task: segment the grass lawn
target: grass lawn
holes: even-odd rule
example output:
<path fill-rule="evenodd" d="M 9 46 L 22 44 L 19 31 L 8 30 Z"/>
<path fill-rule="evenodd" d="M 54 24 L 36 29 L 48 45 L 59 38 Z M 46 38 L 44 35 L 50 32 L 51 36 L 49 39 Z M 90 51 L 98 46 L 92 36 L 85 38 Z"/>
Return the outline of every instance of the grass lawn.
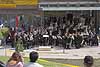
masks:
<path fill-rule="evenodd" d="M 39 63 L 45 67 L 74 67 L 76 66 L 71 66 L 67 64 L 70 64 L 75 65 L 80 67 L 84 67 L 83 64 L 83 60 L 77 59 L 79 60 L 72 59 L 74 60 L 66 59 L 39 59 L 38 62 Z M 95 59 L 94 62 L 94 66 L 96 67 L 100 67 L 100 59 Z M 6 57 L 2 56 L 0 57 L 0 61 L 3 61 L 5 64 L 9 58 L 10 57 Z M 27 63 L 28 63 L 29 59 L 28 58 L 24 58 L 24 62 Z M 66 63 L 67 65 L 65 65 Z"/>
<path fill-rule="evenodd" d="M 46 60 L 40 59 L 39 58 L 38 63 L 39 63 L 45 67 L 78 67 L 76 66 L 67 65 L 55 62 L 49 61 L 48 61 L 45 59 Z M 0 61 L 3 61 L 5 64 L 9 58 L 10 57 L 6 57 L 2 56 L 0 57 Z M 28 63 L 29 59 L 28 58 L 24 58 L 24 62 L 27 63 Z"/>
<path fill-rule="evenodd" d="M 76 59 L 71 60 L 73 59 L 46 59 L 46 60 L 54 62 L 66 64 L 70 64 L 82 67 L 84 67 L 83 62 L 83 60 L 79 59 L 76 60 Z M 100 67 L 100 59 L 95 59 L 94 62 L 94 67 Z"/>

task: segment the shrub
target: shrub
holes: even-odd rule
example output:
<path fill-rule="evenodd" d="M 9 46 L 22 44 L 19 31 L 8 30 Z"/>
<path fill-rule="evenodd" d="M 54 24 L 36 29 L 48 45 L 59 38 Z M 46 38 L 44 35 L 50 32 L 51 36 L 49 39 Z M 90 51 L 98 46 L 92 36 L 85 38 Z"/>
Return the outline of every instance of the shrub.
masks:
<path fill-rule="evenodd" d="M 9 30 L 8 28 L 4 27 L 5 28 L 1 28 L 0 31 L 0 38 L 2 39 L 3 38 L 8 34 Z"/>
<path fill-rule="evenodd" d="M 22 41 L 19 37 L 17 42 L 16 40 L 16 47 L 15 47 L 17 52 L 23 52 L 24 49 Z"/>
<path fill-rule="evenodd" d="M 8 34 L 9 30 L 9 28 L 5 27 L 6 28 L 2 28 L 1 31 L 3 36 L 6 36 Z"/>
<path fill-rule="evenodd" d="M 1 31 L 0 32 L 0 39 L 4 38 L 3 37 L 3 35 Z"/>

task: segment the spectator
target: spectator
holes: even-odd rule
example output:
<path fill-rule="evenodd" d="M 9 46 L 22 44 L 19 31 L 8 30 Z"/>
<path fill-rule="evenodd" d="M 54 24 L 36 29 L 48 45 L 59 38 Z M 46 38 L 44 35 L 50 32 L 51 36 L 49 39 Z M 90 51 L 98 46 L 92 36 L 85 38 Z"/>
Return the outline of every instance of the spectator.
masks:
<path fill-rule="evenodd" d="M 30 58 L 30 62 L 29 63 L 24 66 L 26 67 L 43 67 L 43 66 L 37 63 L 36 62 L 38 58 L 38 53 L 33 51 L 33 52 L 30 53 L 29 58 Z"/>
<path fill-rule="evenodd" d="M 6 67 L 23 67 L 22 58 L 20 53 L 18 52 L 14 52 L 11 57 L 8 61 Z"/>
<path fill-rule="evenodd" d="M 5 65 L 1 60 L 0 63 L 0 67 L 5 67 Z"/>
<path fill-rule="evenodd" d="M 84 61 L 84 67 L 92 67 L 94 62 L 93 57 L 91 56 L 85 56 Z"/>

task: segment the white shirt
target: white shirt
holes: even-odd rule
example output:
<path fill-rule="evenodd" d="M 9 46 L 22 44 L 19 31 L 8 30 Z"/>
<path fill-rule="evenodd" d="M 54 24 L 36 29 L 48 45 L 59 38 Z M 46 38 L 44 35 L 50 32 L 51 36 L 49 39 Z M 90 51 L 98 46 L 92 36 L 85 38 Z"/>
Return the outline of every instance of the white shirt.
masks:
<path fill-rule="evenodd" d="M 38 63 L 33 63 L 31 62 L 23 66 L 26 67 L 44 67 Z"/>

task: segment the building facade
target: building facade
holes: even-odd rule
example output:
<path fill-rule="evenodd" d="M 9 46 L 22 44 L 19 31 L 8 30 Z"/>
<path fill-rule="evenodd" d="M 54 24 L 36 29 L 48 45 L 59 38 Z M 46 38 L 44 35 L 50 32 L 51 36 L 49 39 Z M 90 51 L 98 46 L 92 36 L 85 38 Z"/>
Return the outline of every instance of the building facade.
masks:
<path fill-rule="evenodd" d="M 38 0 L 29 0 L 31 1 L 25 0 L 0 0 L 0 19 L 3 23 L 5 25 L 11 27 L 15 27 L 16 17 L 16 16 L 20 16 L 18 17 L 23 19 L 18 22 L 20 23 L 19 26 L 22 24 L 29 26 L 28 25 L 28 24 L 32 24 L 34 22 L 36 22 L 37 17 L 36 16 L 41 14 L 41 9 L 38 8 Z M 28 23 L 29 21 L 30 23 Z M 33 19 L 34 18 L 36 19 Z"/>
<path fill-rule="evenodd" d="M 100 15 L 100 4 L 99 0 L 40 0 L 39 3 L 39 8 L 43 8 L 42 9 L 44 13 L 44 16 L 51 16 L 49 15 L 54 16 L 67 16 L 68 12 L 69 13 L 73 14 L 73 16 L 78 16 L 82 15 L 95 17 L 95 23 L 96 31 L 99 35 L 100 31 L 99 33 L 100 21 L 99 19 Z"/>
<path fill-rule="evenodd" d="M 15 21 L 16 16 L 18 16 L 22 17 L 22 21 L 21 19 L 20 24 L 28 25 L 27 26 L 27 27 L 32 24 L 37 27 L 38 26 L 39 26 L 44 23 L 44 18 L 50 16 L 68 16 L 66 15 L 70 13 L 73 14 L 75 16 L 85 15 L 86 16 L 94 16 L 95 18 L 96 32 L 99 33 L 100 33 L 99 31 L 100 23 L 99 16 L 100 18 L 100 4 L 99 0 L 29 0 L 31 1 L 25 0 L 0 0 L 0 20 L 2 20 L 4 24 L 10 26 L 10 27 L 14 27 L 15 25 L 16 19 Z M 5 5 L 6 3 L 6 7 Z M 11 6 L 12 5 L 14 6 Z"/>

